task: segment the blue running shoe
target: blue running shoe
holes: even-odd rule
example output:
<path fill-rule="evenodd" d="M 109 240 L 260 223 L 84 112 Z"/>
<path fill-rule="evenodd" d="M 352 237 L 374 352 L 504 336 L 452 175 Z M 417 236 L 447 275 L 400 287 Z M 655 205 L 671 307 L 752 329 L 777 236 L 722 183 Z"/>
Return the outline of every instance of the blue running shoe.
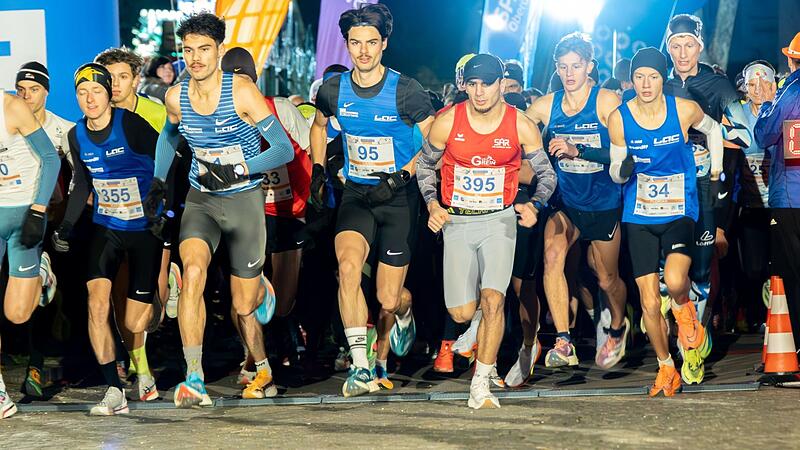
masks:
<path fill-rule="evenodd" d="M 261 283 L 264 287 L 264 294 L 262 302 L 255 310 L 255 316 L 258 322 L 263 325 L 269 323 L 274 314 L 276 307 L 276 295 L 273 287 L 267 278 L 262 273 L 261 278 Z"/>
<path fill-rule="evenodd" d="M 205 387 L 204 381 L 193 371 L 185 381 L 176 386 L 174 394 L 174 402 L 177 408 L 190 408 L 196 406 L 211 406 L 211 401 Z"/>
<path fill-rule="evenodd" d="M 352 365 L 348 377 L 342 387 L 342 392 L 345 397 L 357 396 L 376 391 L 380 389 L 375 380 L 371 370 L 364 368 L 358 368 Z"/>
<path fill-rule="evenodd" d="M 379 365 L 375 365 L 372 372 L 376 383 L 378 387 L 382 390 L 392 390 L 394 386 L 393 382 L 388 378 L 387 372 L 385 368 Z"/>
<path fill-rule="evenodd" d="M 409 309 L 410 321 L 406 327 L 400 325 L 400 321 L 396 318 L 390 334 L 390 345 L 391 349 L 399 358 L 407 355 L 415 340 L 416 334 L 415 322 L 414 319 L 413 314 Z"/>

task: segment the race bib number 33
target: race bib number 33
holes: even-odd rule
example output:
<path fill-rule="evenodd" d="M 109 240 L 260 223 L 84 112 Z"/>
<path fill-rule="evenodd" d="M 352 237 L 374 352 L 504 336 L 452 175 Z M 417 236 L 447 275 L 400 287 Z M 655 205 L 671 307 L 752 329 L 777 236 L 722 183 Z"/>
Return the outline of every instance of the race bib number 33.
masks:
<path fill-rule="evenodd" d="M 454 166 L 454 186 L 450 206 L 476 210 L 500 210 L 504 208 L 503 200 L 505 173 L 505 168 L 470 168 Z"/>
<path fill-rule="evenodd" d="M 266 190 L 265 199 L 265 204 L 273 204 L 293 199 L 292 198 L 292 192 L 287 167 L 288 166 L 284 165 L 265 173 L 262 183 Z"/>

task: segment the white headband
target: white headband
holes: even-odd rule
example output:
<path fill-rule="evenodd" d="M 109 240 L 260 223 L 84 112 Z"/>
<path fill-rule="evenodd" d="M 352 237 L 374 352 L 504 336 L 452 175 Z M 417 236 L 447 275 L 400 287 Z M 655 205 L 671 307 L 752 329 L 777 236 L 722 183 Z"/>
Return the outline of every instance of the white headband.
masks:
<path fill-rule="evenodd" d="M 747 67 L 744 73 L 744 79 L 746 83 L 753 79 L 758 77 L 771 82 L 775 81 L 775 74 L 774 70 L 765 65 L 761 64 L 754 64 L 748 67 Z"/>

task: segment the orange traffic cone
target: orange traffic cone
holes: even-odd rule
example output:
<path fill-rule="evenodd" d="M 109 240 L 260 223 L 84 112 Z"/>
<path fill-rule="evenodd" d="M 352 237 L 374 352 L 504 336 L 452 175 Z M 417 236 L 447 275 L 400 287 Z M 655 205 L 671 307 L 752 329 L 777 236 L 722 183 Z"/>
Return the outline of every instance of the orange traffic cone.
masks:
<path fill-rule="evenodd" d="M 765 322 L 765 329 L 763 345 L 761 363 L 763 367 L 766 361 L 768 338 L 769 334 L 769 325 L 772 302 L 773 292 L 772 286 L 776 283 L 777 276 L 772 276 L 770 279 L 770 296 L 769 303 L 767 307 L 767 314 Z"/>
<path fill-rule="evenodd" d="M 771 301 L 771 311 L 768 323 L 769 331 L 767 342 L 767 351 L 764 370 L 764 374 L 775 374 L 779 375 L 800 372 L 796 351 L 785 293 L 783 281 L 780 277 L 773 277 L 771 283 L 772 296 Z"/>

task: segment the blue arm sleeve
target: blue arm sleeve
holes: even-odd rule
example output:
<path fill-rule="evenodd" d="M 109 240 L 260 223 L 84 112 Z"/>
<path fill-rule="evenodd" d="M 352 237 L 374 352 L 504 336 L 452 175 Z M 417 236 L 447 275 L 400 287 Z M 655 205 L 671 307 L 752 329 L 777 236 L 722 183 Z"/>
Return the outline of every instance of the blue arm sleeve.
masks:
<path fill-rule="evenodd" d="M 606 165 L 608 165 L 611 163 L 610 152 L 610 148 L 603 148 L 585 147 L 583 151 L 579 156 L 581 159 Z"/>
<path fill-rule="evenodd" d="M 179 140 L 178 124 L 174 124 L 167 120 L 159 136 L 156 144 L 155 165 L 154 177 L 165 180 L 174 159 Z"/>
<path fill-rule="evenodd" d="M 39 157 L 42 165 L 41 170 L 39 188 L 35 200 L 35 204 L 47 206 L 52 195 L 57 180 L 60 167 L 60 159 L 56 150 L 52 142 L 47 135 L 43 128 L 39 127 L 36 131 L 25 137 L 28 144 L 31 148 Z"/>
<path fill-rule="evenodd" d="M 256 126 L 263 137 L 269 143 L 270 147 L 256 156 L 245 161 L 248 168 L 248 174 L 254 174 L 261 173 L 288 163 L 294 158 L 294 149 L 285 131 L 274 115 L 270 115 L 256 124 Z"/>

